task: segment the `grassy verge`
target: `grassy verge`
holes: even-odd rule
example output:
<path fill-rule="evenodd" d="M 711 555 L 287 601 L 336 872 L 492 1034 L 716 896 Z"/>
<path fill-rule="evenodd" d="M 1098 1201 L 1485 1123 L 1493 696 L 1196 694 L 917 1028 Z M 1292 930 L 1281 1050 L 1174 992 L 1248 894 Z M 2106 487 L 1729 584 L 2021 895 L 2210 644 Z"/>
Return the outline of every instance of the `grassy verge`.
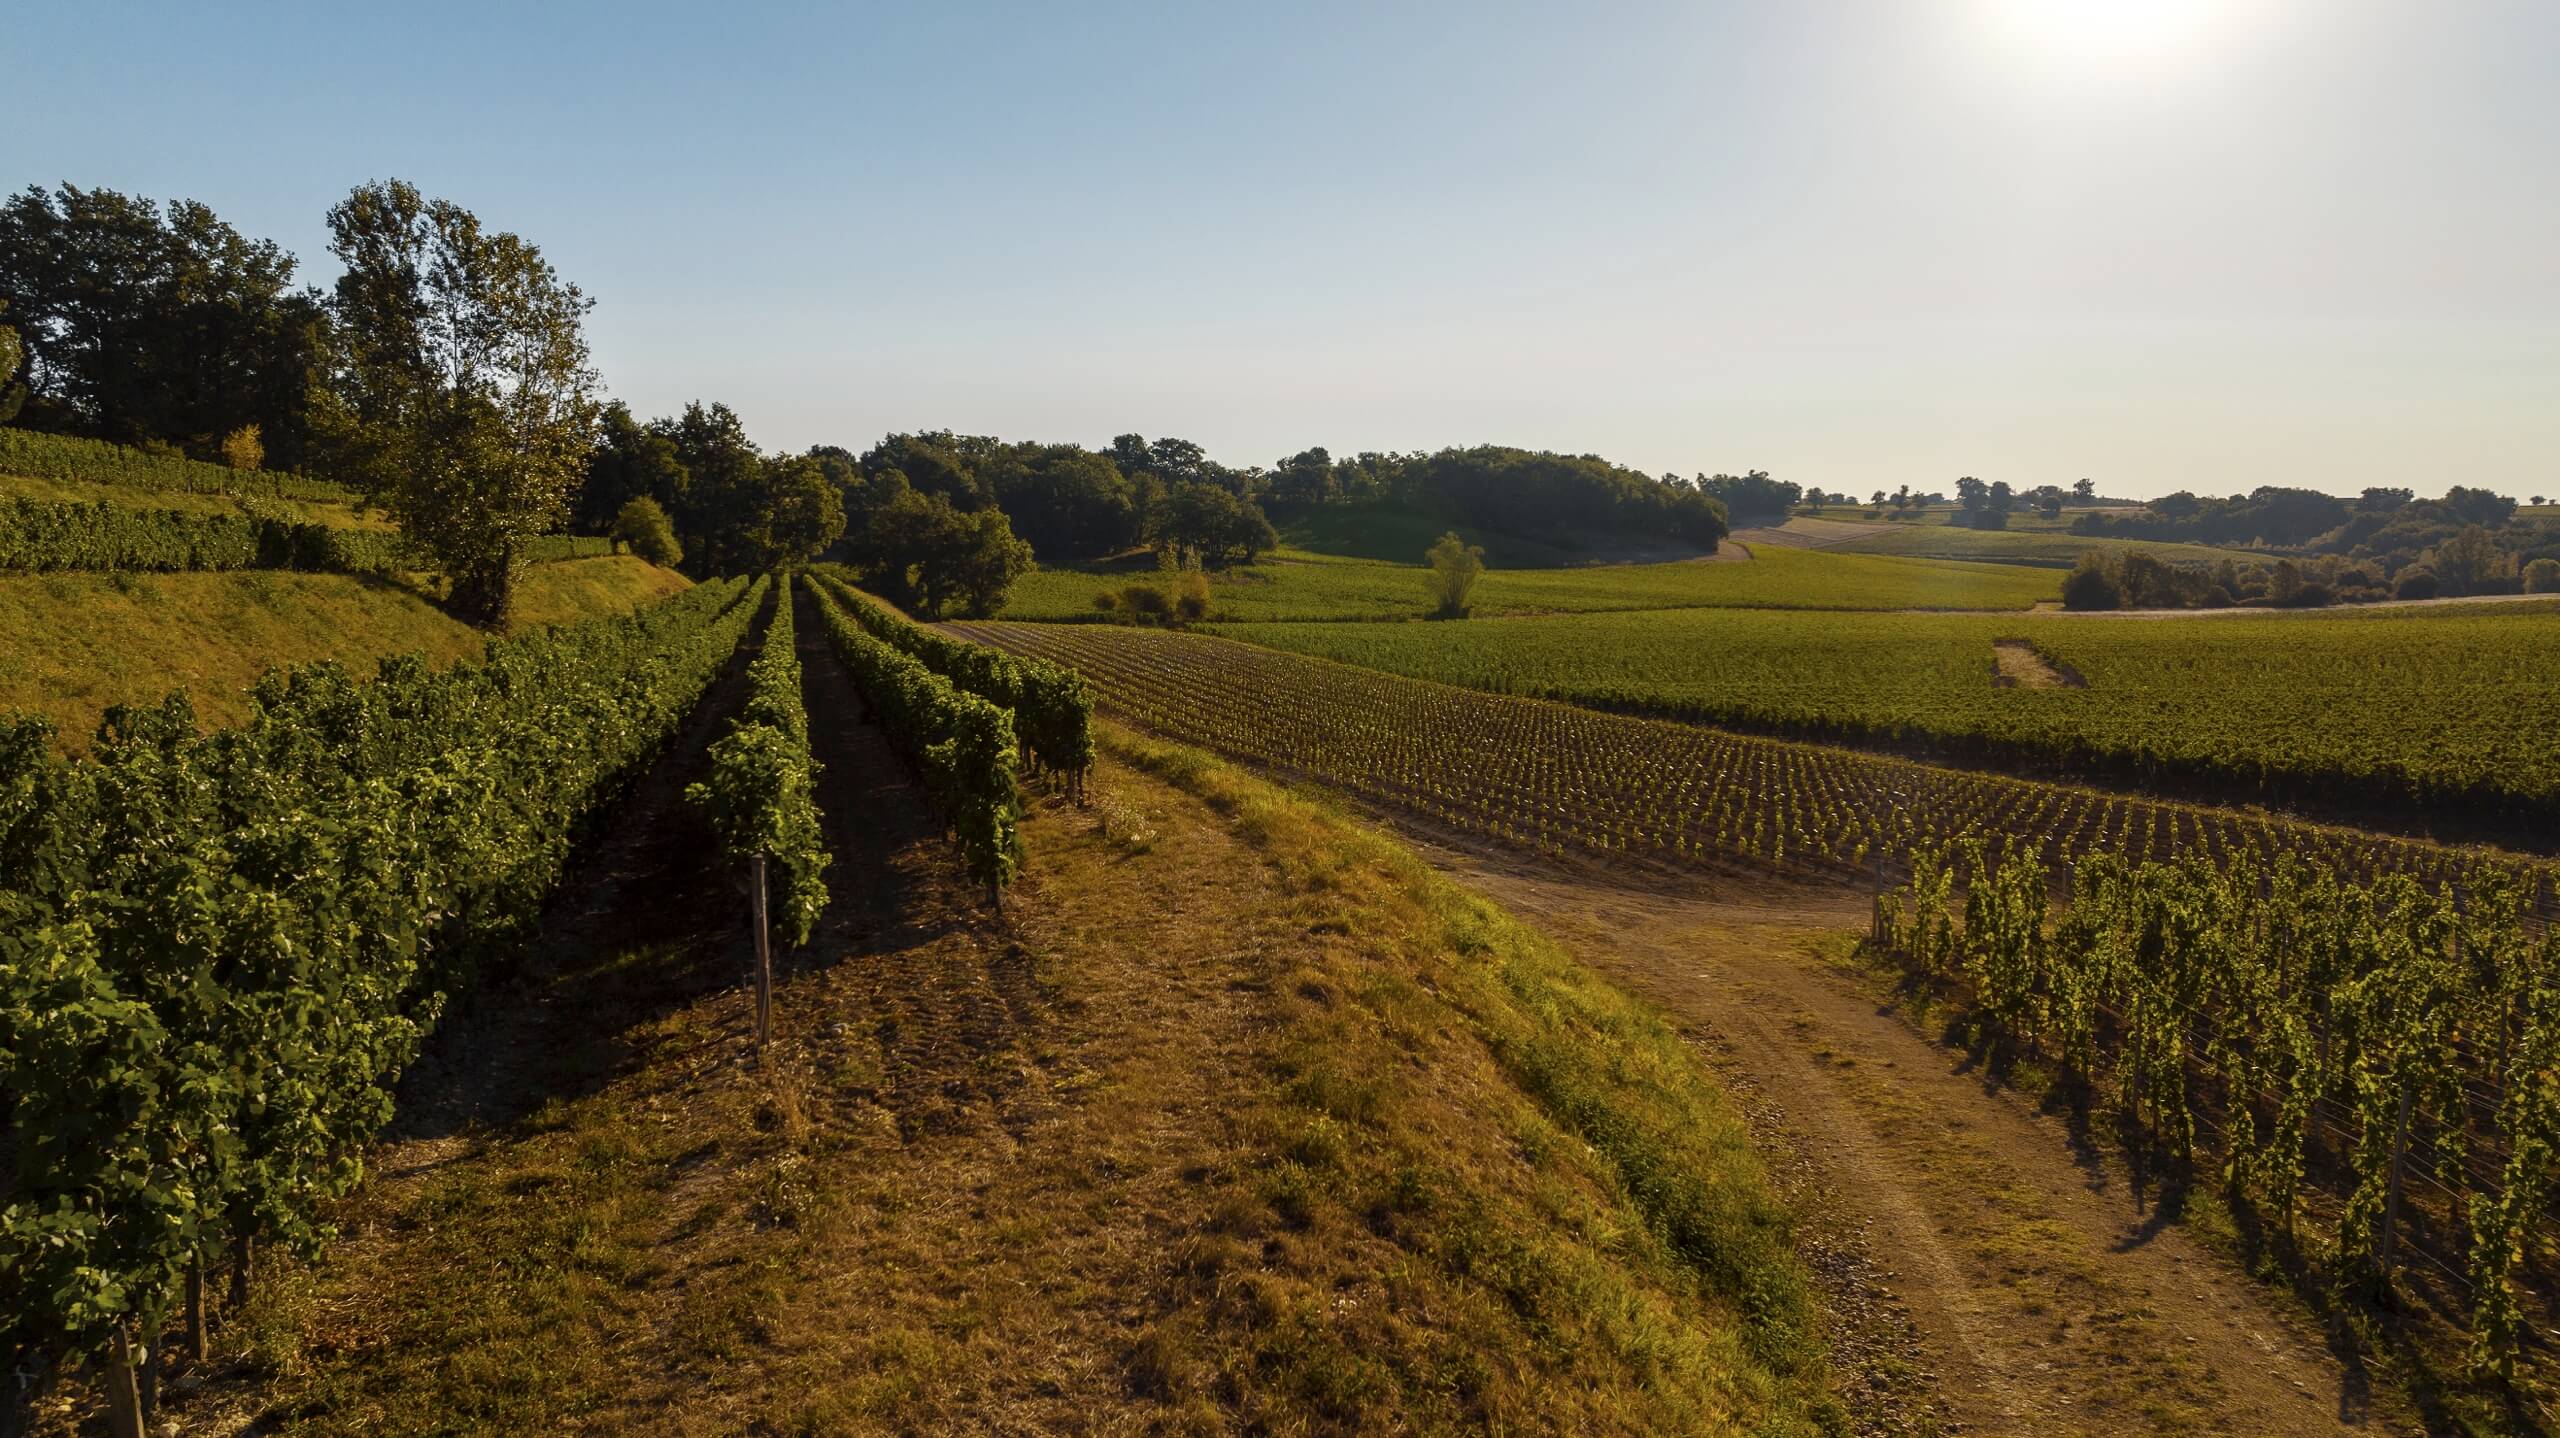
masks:
<path fill-rule="evenodd" d="M 116 703 L 155 700 L 173 688 L 186 687 L 205 723 L 222 726 L 245 717 L 245 688 L 270 664 L 333 659 L 368 673 L 373 660 L 412 651 L 443 663 L 478 654 L 487 636 L 446 616 L 418 589 L 383 579 L 275 571 L 138 575 L 79 573 L 0 576 L 0 656 L 0 707 L 42 714 L 55 722 L 66 745 L 82 747 L 105 709 Z M 682 577 L 623 556 L 534 566 L 523 579 L 518 624 L 564 622 L 652 603 L 686 586 Z"/>

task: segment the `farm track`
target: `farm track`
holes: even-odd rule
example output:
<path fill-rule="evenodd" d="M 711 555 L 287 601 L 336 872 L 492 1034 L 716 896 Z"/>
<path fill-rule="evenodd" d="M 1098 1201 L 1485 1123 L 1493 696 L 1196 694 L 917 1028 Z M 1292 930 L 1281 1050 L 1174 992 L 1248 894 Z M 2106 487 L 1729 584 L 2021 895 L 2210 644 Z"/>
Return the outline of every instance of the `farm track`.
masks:
<path fill-rule="evenodd" d="M 1815 1225 L 1846 1232 L 1919 1332 L 1941 1403 L 1962 1432 L 2094 1435 L 2200 1432 L 2286 1435 L 2421 1432 L 2393 1402 L 2375 1397 L 2362 1370 L 2325 1351 L 2314 1328 L 2169 1222 L 2120 1165 L 1985 1076 L 1965 1053 L 1933 1041 L 1870 978 L 1823 958 L 1822 941 L 1865 922 L 1863 899 L 1838 887 L 1742 882 L 1716 893 L 1613 881 L 1594 873 L 1460 846 L 1398 824 L 1436 866 L 1548 933 L 1583 961 L 1668 1010 L 1753 1104 L 1765 1138 L 1829 1215 Z"/>
<path fill-rule="evenodd" d="M 2312 1326 L 2176 1227 L 2120 1164 L 1988 1076 L 1962 1051 L 1934 1041 L 1870 976 L 1823 956 L 1822 945 L 1867 922 L 1864 896 L 1842 886 L 1723 874 L 1704 889 L 1697 874 L 1532 857 L 1485 844 L 1404 812 L 1354 800 L 1350 806 L 1403 840 L 1446 875 L 1495 901 L 1622 986 L 1663 1008 L 1745 1103 L 1774 1167 L 1807 1215 L 1809 1255 L 1820 1269 L 1847 1269 L 1824 1288 L 1859 1344 L 1914 1348 L 1927 1396 L 1885 1399 L 1882 1433 L 2044 1434 L 2091 1438 L 2152 1434 L 2413 1435 L 2426 1431 L 2393 1395 L 2374 1393 L 2360 1364 L 2328 1352 Z"/>

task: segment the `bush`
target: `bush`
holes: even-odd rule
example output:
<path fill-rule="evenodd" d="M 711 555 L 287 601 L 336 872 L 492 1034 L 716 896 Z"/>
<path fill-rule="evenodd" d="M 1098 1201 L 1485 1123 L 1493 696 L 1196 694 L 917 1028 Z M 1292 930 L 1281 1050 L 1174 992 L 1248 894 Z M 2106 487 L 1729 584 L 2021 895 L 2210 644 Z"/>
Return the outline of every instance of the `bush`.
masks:
<path fill-rule="evenodd" d="M 2336 592 L 2327 584 L 2317 581 L 2306 581 L 2295 587 L 2287 598 L 2279 602 L 2283 607 L 2294 608 L 2326 607 L 2336 602 Z"/>
<path fill-rule="evenodd" d="M 682 551 L 666 511 L 653 499 L 642 495 L 627 502 L 617 514 L 609 533 L 610 538 L 628 544 L 631 553 L 658 567 L 671 568 L 681 561 Z"/>
<path fill-rule="evenodd" d="M 1092 600 L 1093 606 L 1097 611 L 1108 614 L 1116 612 L 1119 606 L 1119 596 L 1108 589 L 1095 593 Z"/>
<path fill-rule="evenodd" d="M 2523 575 L 2523 592 L 2537 594 L 2560 593 L 2560 559 L 2540 558 L 2532 561 L 2525 567 Z"/>
<path fill-rule="evenodd" d="M 2394 597 L 2404 600 L 2437 598 L 2441 587 L 2437 576 L 2429 569 L 2422 566 L 2414 566 L 2400 572 L 2393 589 Z"/>
<path fill-rule="evenodd" d="M 2062 601 L 2066 609 L 2081 611 L 2099 611 L 2116 609 L 2122 606 L 2123 597 L 2116 581 L 2109 573 L 2103 556 L 2093 552 L 2084 555 L 2062 583 Z"/>
<path fill-rule="evenodd" d="M 261 426 L 251 422 L 232 431 L 221 441 L 220 450 L 223 463 L 233 469 L 254 472 L 264 469 L 265 452 L 263 447 Z"/>
<path fill-rule="evenodd" d="M 1210 591 L 1205 575 L 1195 570 L 1183 573 L 1176 581 L 1172 602 L 1174 613 L 1179 622 L 1186 624 L 1199 622 L 1207 617 L 1210 607 Z"/>
<path fill-rule="evenodd" d="M 1966 524 L 1975 530 L 1994 531 L 2007 530 L 2009 518 L 2007 511 L 1984 508 L 1967 512 L 1963 517 Z"/>
<path fill-rule="evenodd" d="M 1472 589 L 1483 572 L 1485 552 L 1482 547 L 1467 544 L 1455 531 L 1449 531 L 1434 543 L 1426 553 L 1426 560 L 1432 571 L 1432 590 L 1436 603 L 1435 616 L 1443 618 L 1463 618 L 1469 612 Z"/>
<path fill-rule="evenodd" d="M 1160 622 L 1168 616 L 1171 610 L 1171 601 L 1163 590 L 1149 584 L 1130 584 L 1119 592 L 1118 607 L 1139 623 Z"/>

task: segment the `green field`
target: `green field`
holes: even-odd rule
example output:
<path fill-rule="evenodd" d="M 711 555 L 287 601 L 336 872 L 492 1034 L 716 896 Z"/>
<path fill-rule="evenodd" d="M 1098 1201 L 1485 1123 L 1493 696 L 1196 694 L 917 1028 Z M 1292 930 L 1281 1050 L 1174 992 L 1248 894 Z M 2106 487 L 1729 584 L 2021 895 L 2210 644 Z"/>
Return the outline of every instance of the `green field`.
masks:
<path fill-rule="evenodd" d="M 2172 563 L 2217 565 L 2227 560 L 2243 563 L 2272 562 L 2274 556 L 2193 544 L 2147 542 L 2069 534 L 2066 520 L 2044 521 L 2031 516 L 2014 518 L 2009 530 L 1984 531 L 1948 523 L 1945 516 L 1932 514 L 1926 518 L 1871 525 L 1874 533 L 1827 545 L 1830 552 L 1985 562 L 2066 569 L 2091 550 L 2107 551 L 2140 550 Z M 1863 511 L 1833 509 L 1826 520 L 1864 523 Z"/>
<path fill-rule="evenodd" d="M 1754 558 L 1487 571 L 1475 592 L 1474 609 L 1478 616 L 1701 608 L 2022 610 L 2058 596 L 2058 580 L 2048 571 L 2017 566 L 1923 560 L 1762 546 Z M 1212 618 L 1230 622 L 1421 618 L 1432 606 L 1425 567 L 1286 550 L 1262 563 L 1211 576 Z M 1091 618 L 1095 593 L 1150 575 L 1044 568 L 1018 580 L 998 618 L 1031 621 Z"/>
<path fill-rule="evenodd" d="M 1440 624 L 1251 624 L 1222 627 L 1232 637 L 1452 684 L 1810 735 L 1926 747 L 2138 779 L 2162 777 L 2213 783 L 2235 798 L 2294 796 L 2389 804 L 2480 805 L 2539 822 L 2560 811 L 2560 603 L 2300 615 L 2242 615 L 2190 620 L 2114 620 L 2051 614 L 1998 616 L 1874 615 L 1690 610 Z M 1993 642 L 2018 637 L 2087 680 L 2087 688 L 2012 688 L 1995 683 Z"/>

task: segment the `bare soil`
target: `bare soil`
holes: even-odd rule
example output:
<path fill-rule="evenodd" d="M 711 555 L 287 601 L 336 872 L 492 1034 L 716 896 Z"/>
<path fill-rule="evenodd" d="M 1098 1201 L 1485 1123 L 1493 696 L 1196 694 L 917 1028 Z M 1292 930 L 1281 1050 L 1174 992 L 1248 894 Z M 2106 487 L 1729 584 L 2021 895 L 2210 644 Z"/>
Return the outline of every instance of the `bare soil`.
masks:
<path fill-rule="evenodd" d="M 2037 650 L 2031 641 L 2020 639 L 2001 639 L 1993 643 L 1996 681 L 2005 687 L 2036 689 L 2086 688 L 2086 681 L 2074 671 L 2057 666 Z"/>

